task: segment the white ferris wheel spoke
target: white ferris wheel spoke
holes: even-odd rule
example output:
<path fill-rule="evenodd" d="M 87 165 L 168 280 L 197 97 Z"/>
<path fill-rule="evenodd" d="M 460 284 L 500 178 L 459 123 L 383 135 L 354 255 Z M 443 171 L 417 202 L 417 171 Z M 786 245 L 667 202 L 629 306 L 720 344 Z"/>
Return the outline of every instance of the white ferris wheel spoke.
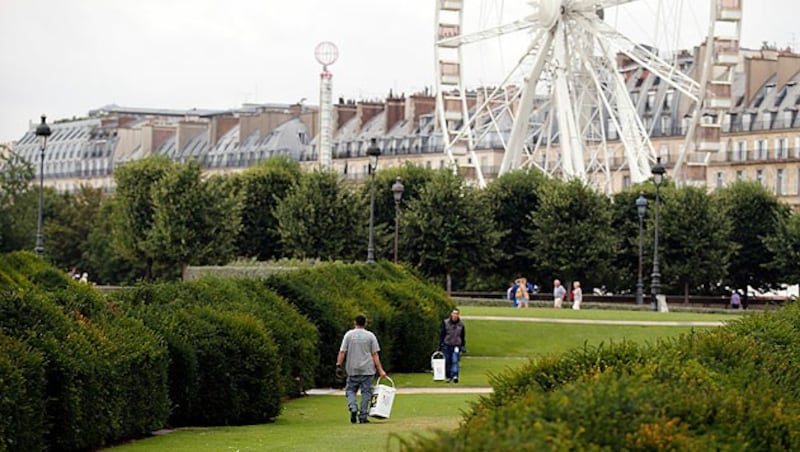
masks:
<path fill-rule="evenodd" d="M 527 18 L 476 32 L 467 34 L 461 34 L 450 37 L 446 37 L 439 40 L 436 44 L 442 47 L 456 47 L 496 38 L 521 31 L 528 30 L 537 26 L 537 21 L 532 17 Z"/>
<path fill-rule="evenodd" d="M 653 75 L 660 78 L 690 98 L 693 102 L 697 102 L 700 97 L 701 92 L 699 83 L 679 70 L 675 65 L 666 62 L 657 55 L 643 46 L 635 43 L 604 22 L 600 21 L 595 21 L 590 24 L 584 23 L 585 27 L 589 30 L 602 42 L 606 42 L 613 51 L 625 54 L 637 63 L 649 70 Z"/>
<path fill-rule="evenodd" d="M 514 121 L 509 140 L 507 149 L 503 157 L 500 170 L 501 174 L 517 167 L 520 160 L 528 133 L 529 127 L 529 119 L 532 111 L 536 93 L 536 86 L 539 80 L 552 45 L 553 41 L 553 33 L 542 30 L 539 34 L 539 39 L 543 38 L 544 42 L 539 49 L 530 73 L 525 83 L 519 102 L 517 115 Z"/>

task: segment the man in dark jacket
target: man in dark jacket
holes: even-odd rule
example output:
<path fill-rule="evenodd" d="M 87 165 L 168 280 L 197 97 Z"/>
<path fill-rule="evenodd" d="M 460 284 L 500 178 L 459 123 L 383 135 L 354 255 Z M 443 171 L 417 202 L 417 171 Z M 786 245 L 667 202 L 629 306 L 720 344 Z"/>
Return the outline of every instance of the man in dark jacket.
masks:
<path fill-rule="evenodd" d="M 459 379 L 459 354 L 466 353 L 465 328 L 464 322 L 460 320 L 458 310 L 454 309 L 448 318 L 443 321 L 440 333 L 440 347 L 445 357 L 445 371 L 448 382 L 458 383 Z"/>

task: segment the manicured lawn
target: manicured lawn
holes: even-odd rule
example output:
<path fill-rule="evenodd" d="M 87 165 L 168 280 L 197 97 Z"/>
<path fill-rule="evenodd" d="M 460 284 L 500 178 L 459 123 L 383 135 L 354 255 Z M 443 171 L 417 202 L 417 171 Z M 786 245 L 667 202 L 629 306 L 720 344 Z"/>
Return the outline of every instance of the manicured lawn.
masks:
<path fill-rule="evenodd" d="M 289 402 L 285 405 L 284 412 L 274 424 L 237 427 L 195 428 L 180 429 L 168 434 L 137 441 L 109 449 L 120 452 L 135 451 L 266 451 L 379 451 L 396 449 L 398 441 L 393 435 L 408 438 L 418 434 L 430 434 L 433 429 L 454 429 L 461 420 L 461 413 L 469 408 L 469 402 L 478 399 L 478 395 L 397 395 L 393 406 L 391 419 L 383 421 L 375 420 L 370 425 L 350 424 L 344 396 L 311 396 Z"/>
<path fill-rule="evenodd" d="M 528 362 L 530 358 L 522 357 L 479 357 L 467 355 L 462 360 L 459 382 L 457 386 L 462 387 L 484 387 L 489 386 L 489 373 L 498 374 L 509 368 L 517 367 Z M 395 383 L 396 387 L 402 388 L 421 387 L 447 387 L 454 386 L 441 381 L 433 381 L 431 372 L 426 373 L 404 374 L 389 374 Z"/>
<path fill-rule="evenodd" d="M 464 306 L 459 308 L 462 315 L 471 316 L 535 317 L 544 318 L 586 319 L 605 320 L 631 320 L 664 321 L 731 321 L 745 314 L 741 311 L 733 311 L 729 313 L 698 313 L 680 312 L 660 313 L 649 311 L 636 311 L 593 309 L 584 309 L 576 311 L 569 309 L 537 308 L 520 309 L 509 307 Z"/>

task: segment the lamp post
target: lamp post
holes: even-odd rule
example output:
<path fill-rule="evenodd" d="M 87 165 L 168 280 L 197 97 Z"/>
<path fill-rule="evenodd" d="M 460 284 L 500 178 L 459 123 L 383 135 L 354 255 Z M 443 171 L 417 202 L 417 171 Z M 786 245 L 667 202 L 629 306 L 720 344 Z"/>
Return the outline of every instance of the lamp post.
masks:
<path fill-rule="evenodd" d="M 370 186 L 370 208 L 369 231 L 369 238 L 367 254 L 367 263 L 374 263 L 374 214 L 375 192 L 375 185 L 374 181 L 378 163 L 379 156 L 381 155 L 381 150 L 377 145 L 376 138 L 372 138 L 367 153 L 369 160 Z"/>
<path fill-rule="evenodd" d="M 404 186 L 402 183 L 402 178 L 398 176 L 395 181 L 391 188 L 394 197 L 395 205 L 395 226 L 394 249 L 394 263 L 397 264 L 398 262 L 398 254 L 399 232 L 399 207 L 402 197 L 404 190 Z"/>
<path fill-rule="evenodd" d="M 655 311 L 659 311 L 659 299 L 661 286 L 660 281 L 661 276 L 659 266 L 658 250 L 659 244 L 659 224 L 660 220 L 659 216 L 660 206 L 660 187 L 663 182 L 664 175 L 666 171 L 664 167 L 661 163 L 660 157 L 658 157 L 656 164 L 651 170 L 653 177 L 653 181 L 656 188 L 655 213 L 654 255 L 653 264 L 653 268 L 651 278 L 651 290 L 653 297 Z"/>
<path fill-rule="evenodd" d="M 37 256 L 43 256 L 44 252 L 43 231 L 43 165 L 47 139 L 52 133 L 50 128 L 46 123 L 46 116 L 42 114 L 40 126 L 38 125 L 35 132 L 36 136 L 40 138 L 41 145 L 40 150 L 39 186 L 38 213 L 36 241 L 35 248 L 34 250 Z"/>
<path fill-rule="evenodd" d="M 647 200 L 641 191 L 635 202 L 639 219 L 639 244 L 638 277 L 636 288 L 636 305 L 643 305 L 643 231 L 644 218 L 648 202 Z"/>

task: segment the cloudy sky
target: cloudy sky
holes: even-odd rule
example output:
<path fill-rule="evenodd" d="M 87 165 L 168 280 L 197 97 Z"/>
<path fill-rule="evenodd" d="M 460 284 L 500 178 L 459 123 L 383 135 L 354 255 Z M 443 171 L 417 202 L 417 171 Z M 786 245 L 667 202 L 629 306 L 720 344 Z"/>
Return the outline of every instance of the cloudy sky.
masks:
<path fill-rule="evenodd" d="M 339 45 L 340 58 L 332 67 L 335 97 L 381 98 L 391 91 L 409 93 L 433 86 L 433 41 L 435 0 L 135 0 L 0 0 L 0 143 L 18 139 L 43 112 L 52 120 L 85 115 L 91 109 L 110 104 L 165 108 L 231 108 L 246 102 L 317 102 L 320 65 L 314 60 L 314 47 L 327 39 Z M 642 0 L 634 8 L 606 15 L 605 19 L 638 41 L 666 39 L 687 47 L 696 44 L 707 27 L 708 7 L 706 0 Z M 800 31 L 793 23 L 797 0 L 744 0 L 743 46 L 757 49 L 764 40 L 782 47 L 800 42 Z M 467 0 L 465 4 L 482 24 L 511 19 L 527 10 L 524 0 Z M 653 16 L 672 17 L 684 14 L 677 31 L 657 33 L 651 24 Z"/>

